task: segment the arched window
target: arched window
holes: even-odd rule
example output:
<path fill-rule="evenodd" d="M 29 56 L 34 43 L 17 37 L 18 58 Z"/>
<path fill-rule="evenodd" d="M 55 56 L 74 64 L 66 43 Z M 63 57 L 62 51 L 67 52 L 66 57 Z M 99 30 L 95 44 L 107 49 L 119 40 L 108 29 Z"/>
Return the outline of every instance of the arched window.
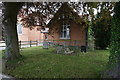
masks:
<path fill-rule="evenodd" d="M 70 24 L 69 23 L 65 23 L 63 20 L 61 31 L 61 34 L 60 39 L 70 39 Z"/>

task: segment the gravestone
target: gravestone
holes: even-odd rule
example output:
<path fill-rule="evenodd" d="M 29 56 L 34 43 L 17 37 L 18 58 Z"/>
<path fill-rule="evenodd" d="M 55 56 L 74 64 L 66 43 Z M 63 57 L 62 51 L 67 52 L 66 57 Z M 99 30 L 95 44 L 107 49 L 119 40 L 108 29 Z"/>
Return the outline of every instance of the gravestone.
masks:
<path fill-rule="evenodd" d="M 66 54 L 71 54 L 75 52 L 73 51 L 72 51 L 68 48 L 66 48 L 64 52 Z"/>
<path fill-rule="evenodd" d="M 64 46 L 57 46 L 56 49 L 56 53 L 59 54 L 60 53 L 67 54 L 69 54 L 67 55 L 72 54 L 76 52 L 72 50 L 69 50 L 71 49 L 67 47 L 66 49 Z"/>
<path fill-rule="evenodd" d="M 56 52 L 57 54 L 62 53 L 63 49 L 63 47 L 59 46 L 56 47 Z"/>
<path fill-rule="evenodd" d="M 81 46 L 81 52 L 86 52 L 86 46 Z"/>

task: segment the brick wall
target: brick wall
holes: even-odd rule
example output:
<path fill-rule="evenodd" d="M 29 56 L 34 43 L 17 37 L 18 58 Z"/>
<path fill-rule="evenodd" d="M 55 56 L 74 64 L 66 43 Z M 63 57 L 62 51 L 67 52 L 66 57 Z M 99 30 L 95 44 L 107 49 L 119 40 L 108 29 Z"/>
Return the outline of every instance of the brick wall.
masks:
<path fill-rule="evenodd" d="M 82 27 L 84 26 L 81 26 L 73 22 L 71 22 L 70 26 L 71 24 L 70 28 L 71 32 L 70 30 L 70 39 L 67 41 L 56 41 L 56 43 L 62 44 L 66 43 L 68 45 L 76 45 L 81 46 L 82 45 L 86 45 L 86 33 L 84 28 Z M 63 40 L 61 39 L 60 38 L 60 33 L 56 32 L 56 31 L 55 29 L 54 33 L 49 35 L 48 38 L 48 39 L 55 40 Z M 54 29 L 54 26 L 60 26 L 60 24 L 59 23 L 55 23 L 55 25 L 51 27 L 53 27 Z M 51 29 L 52 29 L 53 28 L 51 28 Z M 75 42 L 75 40 L 76 40 L 76 41 Z"/>
<path fill-rule="evenodd" d="M 31 41 L 29 40 L 34 41 L 38 40 L 43 39 L 43 33 L 41 33 L 41 32 L 36 29 L 38 28 L 35 28 L 31 30 L 28 28 L 23 28 L 22 26 L 22 34 L 19 34 L 18 37 L 20 42 L 20 40 L 23 41 Z"/>

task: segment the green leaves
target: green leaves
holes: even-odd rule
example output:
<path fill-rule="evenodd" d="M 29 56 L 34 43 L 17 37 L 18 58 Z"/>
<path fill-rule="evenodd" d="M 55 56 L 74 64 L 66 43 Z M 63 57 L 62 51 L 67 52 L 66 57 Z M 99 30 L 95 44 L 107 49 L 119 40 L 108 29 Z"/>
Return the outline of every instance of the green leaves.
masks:
<path fill-rule="evenodd" d="M 96 8 L 97 8 L 99 3 L 101 2 L 88 2 L 86 3 L 89 7 Z"/>
<path fill-rule="evenodd" d="M 109 60 L 109 64 L 113 66 L 115 66 L 115 65 L 120 63 L 120 58 L 119 60 L 120 56 L 120 2 L 116 3 L 116 4 L 114 9 L 115 13 L 112 20 L 111 35 L 112 33 L 111 38 L 111 45 L 110 48 L 111 46 L 110 50 L 111 54 Z"/>

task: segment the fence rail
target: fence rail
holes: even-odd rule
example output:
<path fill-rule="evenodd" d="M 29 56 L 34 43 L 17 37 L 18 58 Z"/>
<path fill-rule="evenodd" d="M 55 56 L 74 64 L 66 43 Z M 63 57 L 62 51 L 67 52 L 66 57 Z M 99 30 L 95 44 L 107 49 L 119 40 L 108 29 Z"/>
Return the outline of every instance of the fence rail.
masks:
<path fill-rule="evenodd" d="M 63 45 L 69 45 L 76 46 L 85 45 L 83 44 L 85 41 L 77 40 L 37 40 L 35 41 L 19 41 L 19 47 L 21 48 L 25 46 L 28 47 L 36 46 L 40 46 L 44 45 L 44 42 L 46 42 L 50 45 L 56 44 Z M 6 41 L 0 41 L 0 47 L 6 47 L 5 42 Z M 92 42 L 87 41 L 85 42 L 90 43 Z M 88 45 L 89 45 L 90 44 L 88 44 Z"/>
<path fill-rule="evenodd" d="M 32 45 L 34 45 L 38 46 L 39 42 L 37 40 L 35 41 L 19 41 L 19 45 L 20 49 L 21 47 L 26 45 L 30 47 L 32 47 Z M 5 41 L 0 41 L 0 47 L 6 47 Z"/>
<path fill-rule="evenodd" d="M 0 41 L 0 47 L 6 47 L 5 42 L 6 41 Z"/>

